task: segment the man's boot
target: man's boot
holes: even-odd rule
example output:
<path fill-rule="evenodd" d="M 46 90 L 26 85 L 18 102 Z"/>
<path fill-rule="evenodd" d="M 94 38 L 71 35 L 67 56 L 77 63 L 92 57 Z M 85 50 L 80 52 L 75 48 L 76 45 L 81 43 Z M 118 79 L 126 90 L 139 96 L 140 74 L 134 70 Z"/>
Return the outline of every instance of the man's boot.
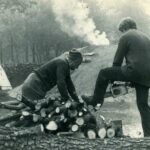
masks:
<path fill-rule="evenodd" d="M 94 105 L 92 104 L 93 100 L 92 102 L 93 99 L 93 96 L 87 95 L 82 95 L 81 97 L 87 105 Z"/>

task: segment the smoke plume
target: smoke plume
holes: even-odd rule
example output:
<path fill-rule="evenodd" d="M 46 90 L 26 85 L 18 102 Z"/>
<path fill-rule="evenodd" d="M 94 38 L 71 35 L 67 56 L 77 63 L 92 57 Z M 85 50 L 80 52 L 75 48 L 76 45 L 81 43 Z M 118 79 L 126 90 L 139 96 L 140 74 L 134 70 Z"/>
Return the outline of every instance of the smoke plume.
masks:
<path fill-rule="evenodd" d="M 109 44 L 109 40 L 106 37 L 105 31 L 101 33 L 99 30 L 97 30 L 94 22 L 92 18 L 89 17 L 89 9 L 87 5 L 87 4 L 80 0 L 52 0 L 52 9 L 56 16 L 56 22 L 57 20 L 60 24 L 63 31 L 69 34 L 69 36 L 77 36 L 79 37 L 86 42 L 87 42 L 93 45 L 107 45 Z"/>

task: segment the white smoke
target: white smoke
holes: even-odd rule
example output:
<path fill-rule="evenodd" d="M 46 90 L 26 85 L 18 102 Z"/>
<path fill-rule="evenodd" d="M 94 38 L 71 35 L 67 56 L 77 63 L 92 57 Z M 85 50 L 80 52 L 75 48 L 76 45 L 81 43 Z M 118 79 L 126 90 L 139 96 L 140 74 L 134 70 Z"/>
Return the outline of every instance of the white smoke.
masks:
<path fill-rule="evenodd" d="M 81 38 L 83 40 L 93 45 L 109 45 L 109 41 L 106 37 L 106 36 L 105 32 L 100 33 L 100 31 L 96 29 L 95 23 L 94 23 L 93 19 L 89 17 L 89 9 L 87 5 L 87 4 L 80 0 L 52 0 L 52 9 L 56 16 L 56 20 L 60 23 L 61 27 L 61 29 L 65 32 L 69 34 L 69 36 L 77 36 Z"/>

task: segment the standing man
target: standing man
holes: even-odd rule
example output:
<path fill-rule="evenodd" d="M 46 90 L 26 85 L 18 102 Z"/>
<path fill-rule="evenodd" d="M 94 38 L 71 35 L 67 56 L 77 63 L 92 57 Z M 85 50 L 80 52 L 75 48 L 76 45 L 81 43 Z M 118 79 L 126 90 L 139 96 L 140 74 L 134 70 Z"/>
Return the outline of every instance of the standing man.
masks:
<path fill-rule="evenodd" d="M 51 60 L 30 74 L 24 82 L 22 88 L 22 100 L 27 106 L 26 100 L 32 101 L 44 98 L 47 92 L 48 91 L 52 89 L 56 84 L 57 86 L 61 96 L 62 100 L 66 101 L 69 99 L 69 95 L 72 96 L 70 97 L 76 101 L 78 101 L 79 100 L 73 83 L 70 74 L 70 70 L 75 70 L 81 63 L 83 58 L 81 53 L 75 49 L 71 49 L 73 50 L 69 51 L 69 54 L 67 53 L 64 54 Z"/>
<path fill-rule="evenodd" d="M 144 135 L 145 136 L 150 136 L 150 108 L 148 104 L 148 96 L 150 84 L 150 40 L 145 34 L 138 30 L 137 29 L 136 23 L 132 18 L 128 17 L 122 20 L 119 25 L 119 29 L 123 34 L 119 41 L 118 47 L 114 58 L 113 65 L 112 67 L 107 68 L 100 70 L 96 83 L 93 97 L 84 97 L 84 98 L 87 102 L 88 103 L 94 105 L 94 106 L 99 103 L 102 105 L 104 101 L 104 95 L 106 91 L 109 81 L 129 81 L 134 84 L 136 91 L 136 96 L 137 104 L 141 117 L 142 124 Z M 123 60 L 125 57 L 126 64 L 122 65 Z"/>

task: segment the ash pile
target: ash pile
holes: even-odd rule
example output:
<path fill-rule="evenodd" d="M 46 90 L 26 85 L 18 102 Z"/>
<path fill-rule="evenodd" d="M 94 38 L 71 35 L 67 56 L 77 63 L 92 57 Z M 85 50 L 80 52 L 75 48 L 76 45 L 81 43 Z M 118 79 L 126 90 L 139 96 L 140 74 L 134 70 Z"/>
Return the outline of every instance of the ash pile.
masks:
<path fill-rule="evenodd" d="M 1 102 L 0 104 L 0 108 L 12 110 L 12 113 L 2 117 L 0 117 L 0 125 L 2 125 L 10 128 L 14 127 L 16 128 L 25 127 L 29 132 L 31 128 L 32 128 L 34 132 L 39 132 L 36 127 L 40 127 L 40 132 L 48 134 L 54 134 L 60 136 L 69 136 L 86 137 L 90 139 L 100 138 L 102 139 L 106 138 L 121 137 L 123 136 L 122 127 L 122 122 L 119 120 L 106 122 L 105 118 L 104 117 L 100 115 L 98 121 L 93 113 L 93 111 L 97 111 L 95 110 L 99 108 L 99 105 L 96 106 L 96 108 L 90 107 L 86 105 L 84 101 L 83 101 L 81 97 L 79 103 L 72 100 L 65 101 L 67 102 L 62 101 L 60 97 L 49 96 L 48 98 L 36 101 L 30 102 L 32 101 L 28 101 L 28 107 L 23 103 L 19 101 L 15 100 L 6 102 Z"/>

